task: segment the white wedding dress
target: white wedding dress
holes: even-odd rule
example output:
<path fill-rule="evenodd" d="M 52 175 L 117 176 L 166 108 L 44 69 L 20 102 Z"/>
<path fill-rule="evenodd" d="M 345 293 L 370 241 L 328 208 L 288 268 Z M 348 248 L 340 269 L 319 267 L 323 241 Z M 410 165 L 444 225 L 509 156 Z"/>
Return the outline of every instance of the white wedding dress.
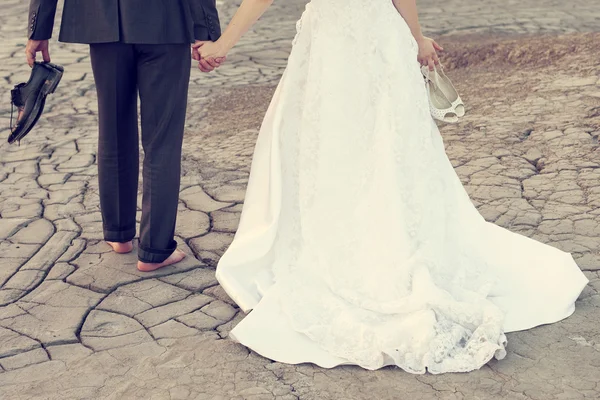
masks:
<path fill-rule="evenodd" d="M 417 46 L 406 24 L 389 0 L 312 0 L 302 16 L 287 67 L 265 117 L 256 146 L 248 188 L 239 228 L 234 241 L 217 266 L 217 278 L 230 297 L 246 312 L 253 310 L 232 330 L 230 337 L 266 357 L 284 363 L 310 362 L 326 368 L 353 363 L 369 370 L 394 364 L 411 373 L 461 372 L 478 369 L 492 358 L 505 356 L 506 333 L 562 320 L 574 311 L 574 303 L 588 281 L 569 254 L 486 222 L 472 204 L 446 156 L 441 136 L 431 117 L 417 58 Z"/>

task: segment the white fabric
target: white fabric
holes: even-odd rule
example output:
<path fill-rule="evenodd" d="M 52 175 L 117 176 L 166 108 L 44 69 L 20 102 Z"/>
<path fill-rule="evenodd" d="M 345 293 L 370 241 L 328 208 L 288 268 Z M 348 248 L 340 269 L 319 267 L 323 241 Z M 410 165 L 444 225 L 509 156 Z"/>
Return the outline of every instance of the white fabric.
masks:
<path fill-rule="evenodd" d="M 268 358 L 285 363 L 311 362 L 324 367 L 354 363 L 370 370 L 394 364 L 412 373 L 470 371 L 505 355 L 506 333 L 564 319 L 574 311 L 574 303 L 587 281 L 569 254 L 485 222 L 472 204 L 445 154 L 442 138 L 431 117 L 423 81 L 416 58 L 418 48 L 408 28 L 389 0 L 312 0 L 302 17 L 287 68 L 267 112 L 258 138 L 244 207 L 237 235 L 217 267 L 217 280 L 244 311 L 254 310 L 231 332 L 231 337 Z"/>

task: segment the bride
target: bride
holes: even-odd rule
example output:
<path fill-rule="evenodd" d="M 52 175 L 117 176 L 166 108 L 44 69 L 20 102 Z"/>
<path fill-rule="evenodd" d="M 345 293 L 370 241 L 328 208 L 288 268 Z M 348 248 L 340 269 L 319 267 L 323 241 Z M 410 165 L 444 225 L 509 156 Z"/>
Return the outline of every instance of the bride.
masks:
<path fill-rule="evenodd" d="M 301 17 L 288 64 L 265 117 L 256 146 L 244 207 L 236 237 L 217 267 L 217 278 L 225 290 L 247 315 L 232 331 L 230 337 L 271 360 L 287 363 L 310 362 L 327 368 L 350 363 L 372 370 L 393 364 L 411 373 L 463 372 L 478 369 L 494 357 L 501 360 L 506 354 L 506 333 L 562 320 L 574 312 L 574 303 L 588 281 L 569 254 L 486 222 L 472 204 L 445 154 L 442 138 L 430 114 L 427 95 L 419 64 L 434 66 L 440 46 L 420 33 L 415 0 L 312 0 Z M 244 0 L 219 41 L 199 43 L 201 70 L 217 64 L 268 7 L 271 0 Z"/>

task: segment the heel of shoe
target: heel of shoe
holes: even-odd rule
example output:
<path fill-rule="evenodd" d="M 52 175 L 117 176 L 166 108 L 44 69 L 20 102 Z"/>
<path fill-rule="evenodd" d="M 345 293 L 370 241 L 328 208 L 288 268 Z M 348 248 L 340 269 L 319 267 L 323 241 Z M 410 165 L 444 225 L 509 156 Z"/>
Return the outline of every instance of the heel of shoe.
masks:
<path fill-rule="evenodd" d="M 63 72 L 59 70 L 55 69 L 53 69 L 53 70 L 46 79 L 47 83 L 42 90 L 43 90 L 44 95 L 47 95 L 55 92 L 56 89 L 62 78 Z"/>

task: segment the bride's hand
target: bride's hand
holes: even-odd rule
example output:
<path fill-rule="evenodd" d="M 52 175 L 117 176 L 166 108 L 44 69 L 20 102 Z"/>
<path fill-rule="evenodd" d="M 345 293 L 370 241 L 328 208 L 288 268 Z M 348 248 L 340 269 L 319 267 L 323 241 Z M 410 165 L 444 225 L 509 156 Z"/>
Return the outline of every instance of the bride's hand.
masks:
<path fill-rule="evenodd" d="M 192 55 L 193 59 L 199 62 L 198 68 L 204 72 L 209 72 L 218 67 L 226 60 L 227 50 L 219 42 L 205 41 L 198 41 L 192 45 Z"/>
<path fill-rule="evenodd" d="M 443 48 L 432 39 L 427 37 L 423 37 L 417 41 L 418 45 L 418 59 L 419 63 L 423 66 L 428 66 L 431 71 L 433 71 L 435 66 L 439 64 L 439 59 L 436 51 L 443 51 Z"/>

